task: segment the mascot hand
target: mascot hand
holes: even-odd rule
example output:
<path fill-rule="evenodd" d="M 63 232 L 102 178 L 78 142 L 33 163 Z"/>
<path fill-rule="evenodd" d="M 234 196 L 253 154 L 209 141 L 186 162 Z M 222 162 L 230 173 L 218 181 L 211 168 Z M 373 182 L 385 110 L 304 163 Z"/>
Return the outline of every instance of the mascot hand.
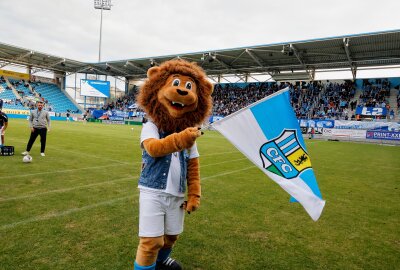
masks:
<path fill-rule="evenodd" d="M 188 197 L 188 201 L 185 201 L 182 206 L 182 208 L 188 212 L 188 214 L 189 214 L 194 211 L 198 209 L 200 205 L 200 197 L 195 195 L 193 195 Z"/>
<path fill-rule="evenodd" d="M 200 127 L 190 127 L 178 133 L 179 138 L 182 144 L 181 145 L 183 149 L 187 149 L 193 146 L 195 140 L 203 134 L 200 130 Z"/>

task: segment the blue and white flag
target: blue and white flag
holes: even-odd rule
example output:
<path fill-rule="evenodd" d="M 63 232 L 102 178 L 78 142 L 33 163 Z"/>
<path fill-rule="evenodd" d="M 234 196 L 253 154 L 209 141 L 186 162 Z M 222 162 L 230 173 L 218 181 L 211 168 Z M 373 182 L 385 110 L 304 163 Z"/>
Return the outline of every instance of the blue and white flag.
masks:
<path fill-rule="evenodd" d="M 312 167 L 309 155 L 306 148 L 299 125 L 290 103 L 288 89 L 284 89 L 230 115 L 212 124 L 213 127 L 223 135 L 240 151 L 275 182 L 277 183 L 297 201 L 302 205 L 314 221 L 318 220 L 326 203 L 322 198 Z"/>

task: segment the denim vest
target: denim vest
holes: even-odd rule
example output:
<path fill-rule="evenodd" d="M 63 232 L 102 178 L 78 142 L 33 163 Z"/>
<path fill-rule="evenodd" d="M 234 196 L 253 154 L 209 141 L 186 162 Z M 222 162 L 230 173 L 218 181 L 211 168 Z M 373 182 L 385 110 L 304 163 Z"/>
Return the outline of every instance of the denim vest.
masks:
<path fill-rule="evenodd" d="M 169 173 L 170 166 L 172 154 L 160 157 L 153 158 L 148 154 L 146 150 L 142 150 L 142 169 L 141 174 L 139 180 L 139 185 L 142 186 L 157 189 L 164 190 L 166 189 L 168 173 Z M 179 152 L 179 159 L 181 168 L 180 181 L 180 185 L 179 192 L 184 193 L 186 189 L 186 185 L 187 167 L 189 158 L 189 154 L 187 149 L 182 150 L 184 151 Z M 160 139 L 164 138 L 170 134 L 159 131 Z"/>

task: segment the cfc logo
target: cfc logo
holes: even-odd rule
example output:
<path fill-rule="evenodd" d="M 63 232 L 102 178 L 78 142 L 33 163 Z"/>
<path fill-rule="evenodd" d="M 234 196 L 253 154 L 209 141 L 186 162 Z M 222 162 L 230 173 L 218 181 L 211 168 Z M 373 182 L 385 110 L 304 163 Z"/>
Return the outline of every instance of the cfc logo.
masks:
<path fill-rule="evenodd" d="M 263 163 L 263 167 L 269 171 L 288 179 L 296 177 L 303 171 L 308 168 L 311 168 L 311 162 L 307 153 L 299 143 L 296 130 L 285 130 L 281 135 L 274 139 L 269 141 L 261 146 L 260 151 L 260 156 Z"/>

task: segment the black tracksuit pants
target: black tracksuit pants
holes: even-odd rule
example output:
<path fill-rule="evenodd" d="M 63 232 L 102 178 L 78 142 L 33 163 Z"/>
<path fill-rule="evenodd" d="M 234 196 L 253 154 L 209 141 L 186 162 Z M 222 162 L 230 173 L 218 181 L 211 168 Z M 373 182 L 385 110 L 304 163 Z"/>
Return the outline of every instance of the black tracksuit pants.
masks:
<path fill-rule="evenodd" d="M 38 135 L 40 135 L 41 141 L 41 153 L 44 153 L 45 151 L 46 144 L 47 128 L 34 128 L 34 132 L 31 132 L 30 138 L 28 143 L 27 146 L 26 151 L 30 151 Z"/>

